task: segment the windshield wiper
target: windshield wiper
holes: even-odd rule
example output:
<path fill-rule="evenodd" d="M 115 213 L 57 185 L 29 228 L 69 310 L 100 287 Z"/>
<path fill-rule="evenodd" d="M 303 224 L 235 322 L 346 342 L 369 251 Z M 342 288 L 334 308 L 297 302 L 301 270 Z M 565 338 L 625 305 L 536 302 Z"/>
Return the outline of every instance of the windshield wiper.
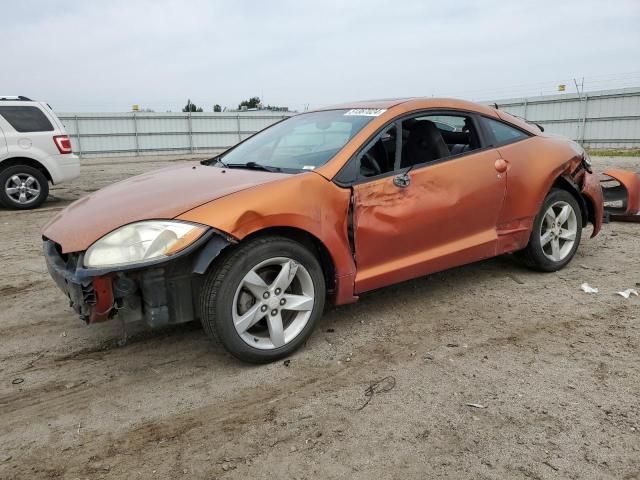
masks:
<path fill-rule="evenodd" d="M 281 172 L 282 170 L 281 168 L 259 164 L 252 161 L 242 164 L 243 163 L 223 164 L 228 168 L 245 168 L 257 170 L 261 170 L 271 172 Z"/>
<path fill-rule="evenodd" d="M 213 157 L 206 159 L 200 161 L 200 164 L 208 166 L 212 164 L 213 163 L 220 163 L 222 166 L 227 167 L 226 163 L 222 160 L 222 154 L 220 154 Z"/>

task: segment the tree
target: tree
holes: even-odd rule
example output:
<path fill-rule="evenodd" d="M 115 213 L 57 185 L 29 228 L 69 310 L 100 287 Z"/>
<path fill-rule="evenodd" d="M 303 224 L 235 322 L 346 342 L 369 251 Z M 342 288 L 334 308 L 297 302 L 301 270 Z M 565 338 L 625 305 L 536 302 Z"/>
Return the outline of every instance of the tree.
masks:
<path fill-rule="evenodd" d="M 187 104 L 183 107 L 182 111 L 185 112 L 203 112 L 203 109 L 200 107 L 198 107 L 194 104 L 188 98 Z"/>
<path fill-rule="evenodd" d="M 248 108 L 246 109 L 258 108 L 261 102 L 259 97 L 251 97 L 250 99 L 242 101 L 237 108 L 241 110 L 244 107 Z"/>
<path fill-rule="evenodd" d="M 213 111 L 216 112 L 220 112 L 222 111 L 222 107 L 218 104 L 215 104 L 213 107 Z"/>

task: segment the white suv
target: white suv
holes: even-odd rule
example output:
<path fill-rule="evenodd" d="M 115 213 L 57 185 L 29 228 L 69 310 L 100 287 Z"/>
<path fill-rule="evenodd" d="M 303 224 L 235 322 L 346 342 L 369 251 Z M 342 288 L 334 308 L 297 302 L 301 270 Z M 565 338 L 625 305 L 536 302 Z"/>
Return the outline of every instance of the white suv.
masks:
<path fill-rule="evenodd" d="M 17 209 L 29 209 L 38 207 L 46 200 L 49 190 L 49 182 L 56 184 L 76 178 L 80 172 L 79 158 L 72 153 L 71 143 L 61 122 L 46 103 L 34 101 L 22 96 L 0 96 L 0 206 Z"/>

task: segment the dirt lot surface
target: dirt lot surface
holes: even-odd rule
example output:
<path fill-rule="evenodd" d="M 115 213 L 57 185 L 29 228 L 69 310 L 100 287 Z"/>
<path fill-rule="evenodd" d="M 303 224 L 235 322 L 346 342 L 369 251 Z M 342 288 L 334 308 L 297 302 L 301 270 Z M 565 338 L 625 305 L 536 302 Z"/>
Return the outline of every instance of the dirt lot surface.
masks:
<path fill-rule="evenodd" d="M 198 324 L 151 332 L 140 329 L 125 347 L 116 346 L 120 326 L 115 321 L 88 328 L 76 318 L 45 271 L 38 231 L 46 221 L 72 200 L 119 179 L 168 164 L 168 159 L 146 159 L 141 163 L 86 160 L 81 178 L 68 186 L 56 187 L 43 209 L 27 212 L 0 211 L 0 463 L 0 479 L 82 478 L 313 479 L 323 478 L 382 479 L 414 478 L 499 479 L 633 479 L 640 478 L 640 297 L 625 299 L 614 292 L 640 285 L 640 224 L 610 223 L 596 239 L 588 240 L 589 227 L 575 259 L 567 269 L 553 274 L 531 273 L 506 256 L 419 279 L 363 296 L 358 304 L 330 309 L 306 346 L 288 361 L 262 366 L 243 365 L 209 342 Z M 615 164 L 640 171 L 640 158 L 596 158 L 596 169 Z M 363 409 L 369 383 L 389 377 Z M 585 280 L 601 292 L 588 295 L 579 289 Z"/>

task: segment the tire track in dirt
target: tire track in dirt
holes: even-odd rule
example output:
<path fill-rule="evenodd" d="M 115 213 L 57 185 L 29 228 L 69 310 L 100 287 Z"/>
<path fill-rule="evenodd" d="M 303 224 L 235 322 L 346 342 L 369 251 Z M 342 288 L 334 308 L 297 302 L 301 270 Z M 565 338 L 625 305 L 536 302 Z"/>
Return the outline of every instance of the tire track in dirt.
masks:
<path fill-rule="evenodd" d="M 398 336 L 394 342 L 382 348 L 378 345 L 365 345 L 356 349 L 357 356 L 367 360 L 356 365 L 333 364 L 327 367 L 316 367 L 307 361 L 296 363 L 296 374 L 284 385 L 268 385 L 244 389 L 238 392 L 230 399 L 221 403 L 208 405 L 164 419 L 145 422 L 120 434 L 114 433 L 98 437 L 89 444 L 75 450 L 72 472 L 90 474 L 93 470 L 76 470 L 84 459 L 89 462 L 110 460 L 110 464 L 122 456 L 131 456 L 145 451 L 153 444 L 169 439 L 178 442 L 184 437 L 189 437 L 189 443 L 204 441 L 217 430 L 239 436 L 248 428 L 260 421 L 265 414 L 265 406 L 276 405 L 279 410 L 295 411 L 303 406 L 320 391 L 325 395 L 347 388 L 353 388 L 354 384 L 382 373 L 375 370 L 385 370 L 410 357 L 406 345 L 414 338 L 410 336 Z M 100 398 L 114 388 L 106 383 L 86 385 L 66 391 L 64 385 L 58 384 L 42 388 L 34 394 L 47 397 L 41 404 L 41 412 L 30 410 L 37 402 L 24 405 L 23 419 L 46 412 L 53 413 L 58 408 L 80 408 L 95 398 Z M 493 347 L 512 347 L 541 335 L 553 335 L 571 328 L 577 323 L 574 319 L 559 322 L 553 321 L 513 330 L 506 336 L 491 337 L 469 345 L 468 351 L 489 349 Z M 495 420 L 497 424 L 518 422 L 516 418 L 510 417 L 499 421 Z M 55 467 L 58 472 L 69 473 L 62 464 Z M 16 396 L 15 401 L 20 401 L 22 397 Z M 123 390 L 127 385 L 117 387 Z"/>

